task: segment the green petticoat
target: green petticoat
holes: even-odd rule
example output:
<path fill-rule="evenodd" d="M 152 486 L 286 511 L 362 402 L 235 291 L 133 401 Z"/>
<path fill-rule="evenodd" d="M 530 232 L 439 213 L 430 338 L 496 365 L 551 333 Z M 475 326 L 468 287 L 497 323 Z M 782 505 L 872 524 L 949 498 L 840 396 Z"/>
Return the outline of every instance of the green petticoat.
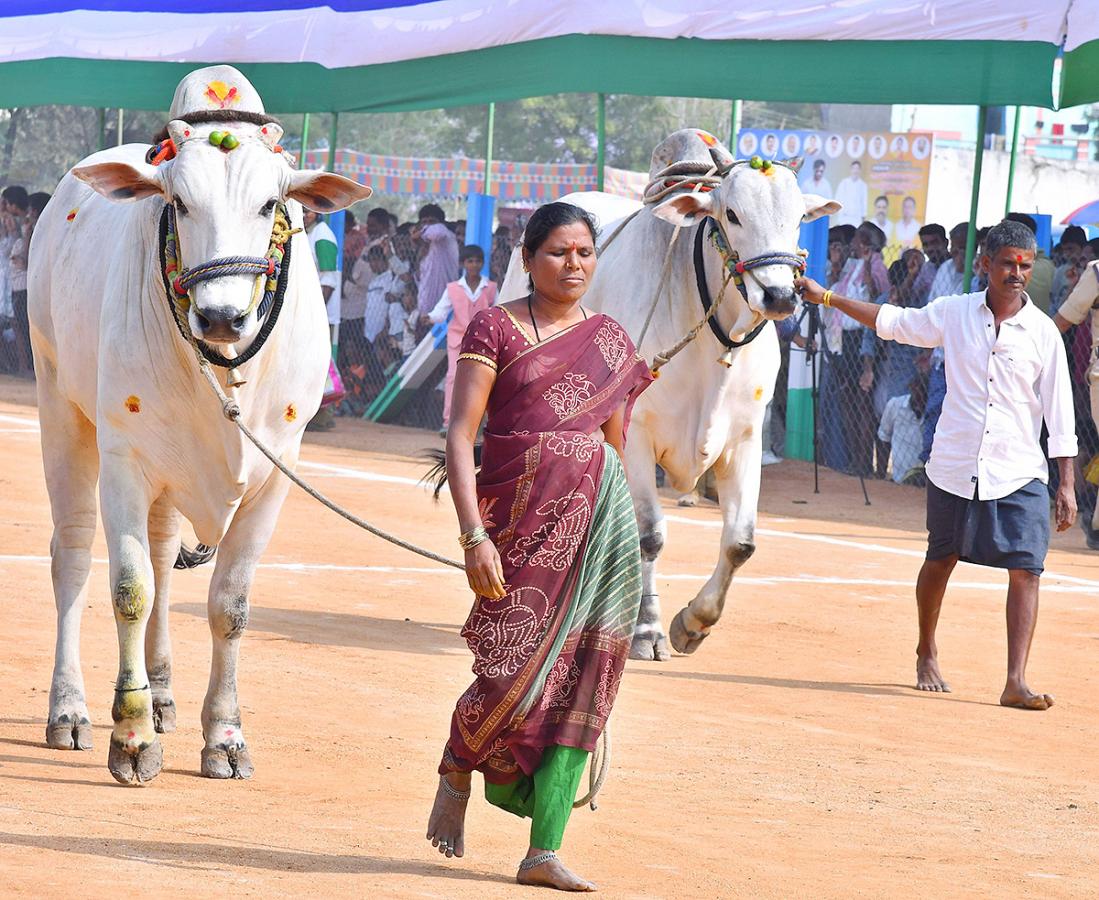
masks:
<path fill-rule="evenodd" d="M 570 747 L 555 745 L 546 748 L 539 766 L 532 776 L 522 775 L 514 781 L 504 784 L 485 783 L 485 794 L 488 802 L 517 816 L 531 818 L 530 846 L 554 851 L 560 848 L 579 785 L 590 755 L 588 751 Z"/>

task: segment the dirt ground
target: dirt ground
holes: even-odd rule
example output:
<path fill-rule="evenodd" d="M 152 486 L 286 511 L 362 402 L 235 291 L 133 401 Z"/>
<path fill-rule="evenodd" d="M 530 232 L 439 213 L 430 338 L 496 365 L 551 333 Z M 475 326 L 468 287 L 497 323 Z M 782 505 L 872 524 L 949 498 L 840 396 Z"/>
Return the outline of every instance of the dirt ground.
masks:
<path fill-rule="evenodd" d="M 874 481 L 865 507 L 856 481 L 823 471 L 818 495 L 807 464 L 787 462 L 765 470 L 757 553 L 734 583 L 724 619 L 697 654 L 660 663 L 630 663 L 613 719 L 613 769 L 597 812 L 576 811 L 562 855 L 609 897 L 1084 897 L 1099 894 L 1099 675 L 1099 556 L 1085 551 L 1079 529 L 1056 537 L 1043 584 L 1042 613 L 1029 671 L 1032 687 L 1057 695 L 1057 705 L 1045 714 L 999 708 L 1006 653 L 1003 574 L 961 565 L 944 607 L 939 649 L 953 695 L 925 695 L 913 690 L 915 632 L 913 582 L 923 548 L 922 492 Z M 362 534 L 294 489 L 257 577 L 250 628 L 242 647 L 240 699 L 256 774 L 250 782 L 199 778 L 200 712 L 211 654 L 204 609 L 208 570 L 176 573 L 171 604 L 179 730 L 165 737 L 165 771 L 144 789 L 117 786 L 105 768 L 117 653 L 102 538 L 98 539 L 81 652 L 97 744 L 90 753 L 49 751 L 43 741 L 55 628 L 48 559 L 50 528 L 32 386 L 0 378 L 0 894 L 42 897 L 196 896 L 199 892 L 252 896 L 485 898 L 530 896 L 511 882 L 526 844 L 525 825 L 473 797 L 465 860 L 444 862 L 423 839 L 452 704 L 468 683 L 470 658 L 457 632 L 471 601 L 461 576 Z M 381 525 L 450 555 L 456 552 L 454 512 L 413 483 L 425 467 L 415 454 L 440 441 L 427 432 L 341 421 L 335 433 L 307 437 L 301 472 L 334 497 Z M 670 536 L 661 567 L 665 623 L 694 594 L 716 557 L 719 515 L 715 505 L 680 510 L 669 495 Z"/>

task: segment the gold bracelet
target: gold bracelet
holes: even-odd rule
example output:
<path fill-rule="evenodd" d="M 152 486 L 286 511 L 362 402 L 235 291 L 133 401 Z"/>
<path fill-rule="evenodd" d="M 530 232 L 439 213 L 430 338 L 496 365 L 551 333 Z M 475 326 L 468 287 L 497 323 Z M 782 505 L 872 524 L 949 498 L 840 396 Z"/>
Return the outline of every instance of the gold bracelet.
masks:
<path fill-rule="evenodd" d="M 831 307 L 831 301 L 834 293 L 830 288 L 824 291 L 822 298 L 822 305 L 826 307 Z"/>
<path fill-rule="evenodd" d="M 458 541 L 463 550 L 469 550 L 488 539 L 488 534 L 483 525 L 478 525 L 459 536 Z"/>

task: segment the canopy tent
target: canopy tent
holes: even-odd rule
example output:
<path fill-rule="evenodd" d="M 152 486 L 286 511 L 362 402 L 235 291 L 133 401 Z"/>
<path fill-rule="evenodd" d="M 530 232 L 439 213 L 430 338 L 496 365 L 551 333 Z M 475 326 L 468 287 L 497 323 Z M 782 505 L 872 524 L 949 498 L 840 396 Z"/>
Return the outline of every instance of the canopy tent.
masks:
<path fill-rule="evenodd" d="M 162 109 L 184 73 L 199 64 L 233 62 L 252 80 L 270 109 L 282 112 L 394 111 L 474 104 L 559 93 L 588 92 L 806 102 L 1007 104 L 1052 107 L 1054 63 L 1069 25 L 1083 33 L 1070 47 L 1063 71 L 1067 96 L 1076 104 L 1099 95 L 1099 0 L 708 0 L 433 0 L 221 0 L 64 0 L 7 0 L 0 9 L 0 106 L 59 104 Z"/>

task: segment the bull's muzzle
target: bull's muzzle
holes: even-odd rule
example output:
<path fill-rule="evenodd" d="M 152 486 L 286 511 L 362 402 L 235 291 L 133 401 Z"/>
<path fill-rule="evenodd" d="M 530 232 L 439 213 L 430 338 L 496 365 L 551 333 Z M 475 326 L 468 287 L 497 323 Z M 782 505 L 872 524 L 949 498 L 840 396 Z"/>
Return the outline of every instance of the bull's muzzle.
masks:
<path fill-rule="evenodd" d="M 795 311 L 797 296 L 792 286 L 764 286 L 764 314 L 767 318 L 784 319 Z"/>
<path fill-rule="evenodd" d="M 248 319 L 248 313 L 242 313 L 238 307 L 208 307 L 200 309 L 196 307 L 195 316 L 198 325 L 201 330 L 201 339 L 208 342 L 232 344 L 240 339 Z"/>

